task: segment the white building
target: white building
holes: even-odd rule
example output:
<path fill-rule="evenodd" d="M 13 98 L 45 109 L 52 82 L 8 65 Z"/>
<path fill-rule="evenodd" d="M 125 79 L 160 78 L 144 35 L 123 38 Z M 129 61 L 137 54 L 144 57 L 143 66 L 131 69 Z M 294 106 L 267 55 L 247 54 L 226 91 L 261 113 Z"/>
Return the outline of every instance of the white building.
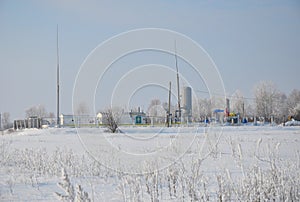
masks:
<path fill-rule="evenodd" d="M 60 125 L 63 126 L 72 126 L 79 125 L 77 126 L 83 125 L 87 125 L 96 124 L 96 118 L 95 116 L 87 115 L 71 115 L 61 114 L 60 117 Z"/>

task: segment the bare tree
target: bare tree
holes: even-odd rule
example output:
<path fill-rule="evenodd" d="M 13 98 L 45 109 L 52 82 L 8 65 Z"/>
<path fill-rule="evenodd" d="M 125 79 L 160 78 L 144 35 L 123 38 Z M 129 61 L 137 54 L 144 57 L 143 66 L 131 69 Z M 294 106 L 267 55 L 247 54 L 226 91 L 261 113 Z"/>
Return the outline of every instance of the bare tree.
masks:
<path fill-rule="evenodd" d="M 27 118 L 36 116 L 40 118 L 45 117 L 47 116 L 47 112 L 44 106 L 42 105 L 35 105 L 37 106 L 33 106 L 27 109 L 25 112 Z"/>
<path fill-rule="evenodd" d="M 113 133 L 120 132 L 119 125 L 123 112 L 122 111 L 120 108 L 110 108 L 102 112 L 103 119 L 103 123 L 105 124 L 109 131 Z"/>

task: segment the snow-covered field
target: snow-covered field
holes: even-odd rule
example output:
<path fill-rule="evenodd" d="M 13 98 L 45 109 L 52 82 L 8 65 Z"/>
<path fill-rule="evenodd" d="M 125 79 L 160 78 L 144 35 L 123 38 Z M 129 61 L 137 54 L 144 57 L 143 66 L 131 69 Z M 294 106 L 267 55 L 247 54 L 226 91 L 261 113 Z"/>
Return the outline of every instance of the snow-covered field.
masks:
<path fill-rule="evenodd" d="M 41 130 L 26 130 L 9 133 L 0 136 L 0 201 L 57 201 L 61 197 L 77 200 L 87 198 L 93 201 L 212 201 L 220 200 L 243 201 L 273 200 L 278 201 L 300 201 L 300 127 L 238 126 L 227 126 L 225 127 L 187 127 L 175 128 L 139 127 L 126 127 L 122 128 L 123 133 L 114 134 L 106 133 L 103 128 L 53 128 Z"/>

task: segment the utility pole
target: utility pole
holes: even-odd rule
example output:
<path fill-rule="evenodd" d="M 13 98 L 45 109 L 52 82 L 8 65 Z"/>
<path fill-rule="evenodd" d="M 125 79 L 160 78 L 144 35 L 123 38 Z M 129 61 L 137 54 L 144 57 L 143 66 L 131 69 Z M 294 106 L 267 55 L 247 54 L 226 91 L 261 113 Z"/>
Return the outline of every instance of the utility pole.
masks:
<path fill-rule="evenodd" d="M 2 131 L 2 117 L 0 112 L 0 131 Z"/>
<path fill-rule="evenodd" d="M 180 123 L 181 121 L 181 113 L 180 98 L 180 89 L 179 85 L 180 87 L 179 82 L 179 72 L 178 67 L 177 56 L 176 43 L 176 39 L 175 42 L 175 61 L 176 65 L 177 77 L 177 84 L 178 100 L 178 115 L 177 119 L 179 119 L 176 121 Z"/>
<path fill-rule="evenodd" d="M 59 100 L 60 94 L 59 96 L 60 90 L 59 74 L 60 73 L 59 60 L 59 49 L 58 36 L 59 38 L 58 33 L 58 24 L 57 26 L 57 127 L 60 127 L 59 109 L 59 104 L 60 98 Z"/>
<path fill-rule="evenodd" d="M 170 122 L 171 122 L 170 118 L 171 120 L 171 110 L 170 112 L 171 108 L 171 82 L 169 82 L 169 90 L 168 105 L 167 120 L 167 127 L 169 127 L 171 126 Z"/>
<path fill-rule="evenodd" d="M 243 117 L 242 118 L 242 122 L 244 120 L 245 116 L 245 108 L 244 104 L 245 106 L 244 99 L 243 97 L 242 109 Z"/>

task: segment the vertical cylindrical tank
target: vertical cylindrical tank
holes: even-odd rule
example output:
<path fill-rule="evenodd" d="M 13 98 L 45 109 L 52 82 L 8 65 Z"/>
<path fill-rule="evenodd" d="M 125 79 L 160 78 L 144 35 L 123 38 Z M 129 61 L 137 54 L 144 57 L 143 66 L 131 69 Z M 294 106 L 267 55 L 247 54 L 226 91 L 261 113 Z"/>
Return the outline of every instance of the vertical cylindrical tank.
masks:
<path fill-rule="evenodd" d="M 186 114 L 187 116 L 191 116 L 192 114 L 192 91 L 190 87 L 184 87 L 183 94 L 183 105 L 186 112 Z"/>
<path fill-rule="evenodd" d="M 227 97 L 226 99 L 226 115 L 229 116 L 230 112 L 230 101 Z"/>

